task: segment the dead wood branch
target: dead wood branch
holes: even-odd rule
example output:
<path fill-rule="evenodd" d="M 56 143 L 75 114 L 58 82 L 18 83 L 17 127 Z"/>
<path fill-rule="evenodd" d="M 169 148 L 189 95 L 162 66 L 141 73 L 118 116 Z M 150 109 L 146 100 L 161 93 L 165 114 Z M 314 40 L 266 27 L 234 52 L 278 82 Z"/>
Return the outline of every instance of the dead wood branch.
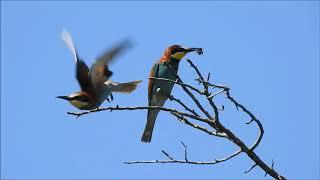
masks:
<path fill-rule="evenodd" d="M 107 111 L 138 110 L 158 109 L 169 113 L 178 119 L 178 121 L 193 128 L 201 131 L 209 135 L 226 138 L 235 144 L 239 149 L 239 150 L 221 159 L 215 159 L 212 161 L 193 161 L 188 159 L 188 150 L 185 143 L 181 142 L 184 148 L 184 159 L 182 160 L 176 159 L 164 150 L 161 152 L 169 159 L 161 160 L 149 160 L 127 161 L 123 163 L 130 164 L 153 163 L 181 163 L 186 164 L 209 165 L 215 164 L 226 161 L 244 152 L 254 163 L 249 170 L 245 171 L 245 173 L 249 173 L 254 168 L 258 166 L 267 174 L 276 179 L 284 179 L 286 178 L 273 169 L 274 163 L 273 159 L 271 167 L 266 164 L 262 160 L 254 151 L 260 143 L 263 137 L 264 131 L 262 123 L 244 106 L 231 96 L 230 88 L 226 86 L 214 84 L 210 82 L 210 72 L 206 78 L 204 77 L 198 68 L 190 59 L 187 60 L 198 76 L 195 80 L 204 87 L 202 90 L 183 82 L 181 78 L 176 74 L 176 79 L 175 81 L 163 78 L 150 77 L 156 81 L 167 81 L 179 85 L 183 90 L 192 100 L 204 117 L 203 117 L 194 109 L 189 106 L 179 99 L 171 95 L 167 97 L 181 106 L 186 112 L 184 112 L 171 108 L 167 108 L 155 106 L 120 107 L 119 106 L 113 107 L 100 108 L 88 111 L 78 112 L 68 112 L 68 114 L 78 117 L 91 113 L 102 111 Z M 259 132 L 258 136 L 252 145 L 249 147 L 229 129 L 220 122 L 220 111 L 224 110 L 224 105 L 220 110 L 214 101 L 214 97 L 225 93 L 227 99 L 235 106 L 237 110 L 240 110 L 250 117 L 250 121 L 245 123 L 250 125 L 253 121 L 258 126 Z M 193 93 L 193 92 L 197 93 L 205 99 L 210 105 L 211 110 L 214 114 L 210 114 L 208 109 L 204 108 L 205 107 L 200 100 Z M 192 121 L 199 121 L 208 124 L 212 129 L 201 126 Z M 172 69 L 170 65 L 166 64 L 170 68 Z"/>

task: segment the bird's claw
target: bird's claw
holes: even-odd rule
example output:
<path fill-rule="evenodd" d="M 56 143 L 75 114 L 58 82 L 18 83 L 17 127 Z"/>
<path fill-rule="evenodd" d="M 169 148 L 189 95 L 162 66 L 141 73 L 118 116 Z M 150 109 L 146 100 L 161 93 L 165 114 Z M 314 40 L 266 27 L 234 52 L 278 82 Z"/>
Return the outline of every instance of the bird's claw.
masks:
<path fill-rule="evenodd" d="M 110 94 L 106 99 L 110 104 L 113 100 L 113 94 L 111 92 Z M 109 98 L 110 95 L 110 100 Z"/>
<path fill-rule="evenodd" d="M 113 95 L 114 94 L 110 93 L 110 97 L 112 102 L 114 98 L 113 99 Z"/>

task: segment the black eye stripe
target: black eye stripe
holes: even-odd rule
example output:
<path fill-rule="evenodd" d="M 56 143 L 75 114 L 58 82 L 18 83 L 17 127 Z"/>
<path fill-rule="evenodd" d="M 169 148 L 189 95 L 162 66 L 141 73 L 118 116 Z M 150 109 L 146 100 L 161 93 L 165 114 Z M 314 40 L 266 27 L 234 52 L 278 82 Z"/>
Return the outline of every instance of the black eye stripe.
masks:
<path fill-rule="evenodd" d="M 176 48 L 172 50 L 172 54 L 174 54 L 178 52 L 183 52 L 185 50 L 182 48 Z"/>
<path fill-rule="evenodd" d="M 76 100 L 84 102 L 88 102 L 88 98 L 83 96 L 76 96 L 72 98 L 72 100 Z"/>

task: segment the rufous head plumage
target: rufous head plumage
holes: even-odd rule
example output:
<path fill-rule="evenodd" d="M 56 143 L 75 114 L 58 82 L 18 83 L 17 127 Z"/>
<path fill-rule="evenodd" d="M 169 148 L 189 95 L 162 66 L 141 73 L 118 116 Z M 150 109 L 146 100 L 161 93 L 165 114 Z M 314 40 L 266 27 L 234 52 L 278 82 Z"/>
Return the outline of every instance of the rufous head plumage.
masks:
<path fill-rule="evenodd" d="M 187 48 L 183 47 L 180 45 L 172 45 L 165 49 L 163 56 L 160 58 L 160 62 L 163 62 L 169 60 L 171 58 L 178 59 L 176 60 L 181 60 L 187 53 L 195 51 L 200 55 L 203 54 L 202 48 Z"/>

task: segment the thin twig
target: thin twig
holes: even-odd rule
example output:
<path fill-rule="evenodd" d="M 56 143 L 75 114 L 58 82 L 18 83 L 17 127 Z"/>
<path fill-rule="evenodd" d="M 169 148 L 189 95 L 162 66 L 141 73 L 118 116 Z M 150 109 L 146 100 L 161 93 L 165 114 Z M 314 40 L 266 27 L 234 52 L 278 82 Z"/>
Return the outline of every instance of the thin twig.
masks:
<path fill-rule="evenodd" d="M 239 154 L 237 153 L 231 154 L 231 155 L 221 159 L 215 159 L 212 161 L 190 161 L 187 156 L 187 146 L 181 140 L 181 143 L 184 147 L 184 160 L 180 160 L 174 159 L 171 155 L 164 151 L 161 152 L 166 155 L 169 159 L 170 160 L 146 160 L 130 161 L 126 161 L 123 163 L 128 164 L 137 164 L 154 163 L 178 163 L 183 164 L 200 165 L 211 165 L 223 162 L 228 160 L 237 155 Z"/>
<path fill-rule="evenodd" d="M 228 138 L 226 134 L 224 133 L 211 131 L 197 124 L 193 123 L 192 123 L 188 120 L 182 116 L 176 113 L 172 112 L 171 113 L 171 114 L 177 117 L 179 121 L 192 127 L 196 129 L 198 129 L 210 135 L 226 138 Z"/>
<path fill-rule="evenodd" d="M 243 111 L 244 112 L 250 116 L 251 117 L 251 121 L 250 121 L 245 124 L 250 124 L 252 120 L 253 121 L 258 125 L 258 127 L 260 132 L 259 136 L 256 141 L 255 146 L 252 147 L 251 150 L 254 150 L 260 143 L 263 137 L 264 133 L 264 131 L 262 123 L 247 109 L 241 104 L 236 101 L 230 94 L 229 90 L 230 89 L 226 90 L 226 95 L 229 100 L 234 103 L 234 104 L 237 108 L 240 107 Z"/>
<path fill-rule="evenodd" d="M 140 110 L 153 109 L 153 110 L 157 109 L 163 111 L 170 112 L 174 112 L 183 116 L 190 117 L 190 118 L 198 120 L 202 122 L 208 123 L 212 123 L 213 122 L 209 119 L 202 118 L 192 114 L 181 112 L 177 110 L 174 109 L 157 106 L 146 106 L 128 107 L 119 107 L 118 105 L 115 107 L 97 108 L 92 110 L 79 112 L 67 112 L 67 114 L 76 116 L 77 117 L 91 113 L 102 111 L 106 111 L 108 110 L 112 111 L 119 110 Z"/>
<path fill-rule="evenodd" d="M 211 94 L 208 89 L 208 85 L 207 81 L 205 81 L 202 75 L 196 65 L 194 65 L 192 61 L 189 59 L 187 59 L 187 60 L 192 68 L 194 69 L 199 77 L 200 78 L 198 78 L 202 85 L 203 85 L 204 89 L 204 95 L 208 98 L 206 99 L 210 102 L 209 103 L 213 109 L 214 111 L 214 116 L 215 114 L 214 118 L 215 124 L 217 120 L 218 122 L 219 120 L 219 114 L 217 106 L 214 104 L 213 99 L 212 101 L 213 96 L 211 96 Z"/>
<path fill-rule="evenodd" d="M 224 89 L 220 90 L 220 91 L 215 93 L 208 96 L 207 99 L 211 99 L 216 96 L 226 91 L 224 90 L 226 89 Z"/>
<path fill-rule="evenodd" d="M 183 87 L 186 87 L 191 89 L 195 91 L 200 94 L 203 94 L 201 91 L 194 87 L 190 85 L 186 84 L 182 82 L 176 81 L 169 79 L 165 78 L 161 78 L 149 77 L 149 79 L 153 79 L 161 81 L 165 81 L 177 84 Z"/>
<path fill-rule="evenodd" d="M 214 119 L 205 109 L 198 100 L 189 90 L 186 86 L 181 85 L 181 86 L 183 89 L 195 103 L 198 107 L 207 117 L 208 118 L 214 121 Z M 165 63 L 167 66 L 176 77 L 177 78 L 177 82 L 183 83 L 182 79 L 175 73 L 171 66 L 167 63 Z M 216 126 L 215 126 L 214 122 L 212 123 L 208 123 L 211 127 L 216 128 Z"/>
<path fill-rule="evenodd" d="M 162 153 L 171 160 L 173 160 L 175 159 L 168 154 L 168 153 L 163 150 L 162 149 Z"/>
<path fill-rule="evenodd" d="M 264 131 L 261 123 L 252 113 L 230 96 L 229 90 L 230 90 L 228 87 L 224 86 L 213 85 L 206 81 L 204 79 L 198 68 L 193 64 L 191 60 L 187 60 L 199 76 L 199 82 L 203 84 L 206 97 L 210 96 L 210 93 L 208 91 L 208 87 L 210 86 L 218 88 L 222 88 L 226 91 L 227 97 L 230 100 L 234 103 L 237 108 L 239 107 L 252 118 L 252 120 L 256 122 L 259 128 L 260 132 L 259 136 L 255 143 L 254 143 L 253 147 L 249 148 L 235 135 L 228 129 L 221 124 L 219 120 L 219 114 L 218 109 L 214 102 L 213 102 L 212 98 L 207 98 L 211 106 L 214 110 L 215 116 L 215 124 L 218 130 L 223 132 L 227 134 L 230 140 L 240 147 L 242 151 L 246 153 L 252 160 L 268 174 L 273 177 L 279 179 L 285 179 L 285 177 L 284 177 L 275 171 L 266 164 L 255 154 L 253 150 L 257 147 L 262 139 Z"/>
<path fill-rule="evenodd" d="M 184 149 L 185 161 L 188 162 L 187 153 L 187 147 L 182 140 L 181 143 L 184 147 Z"/>
<path fill-rule="evenodd" d="M 188 111 L 197 116 L 201 116 L 199 114 L 195 112 L 195 110 L 190 108 L 186 105 L 179 99 L 175 98 L 174 96 L 170 95 L 169 98 L 171 101 L 174 101 L 181 105 L 183 108 L 184 106 L 184 109 Z"/>
<path fill-rule="evenodd" d="M 226 92 L 227 98 L 232 102 L 233 102 L 237 109 L 239 107 L 247 114 L 251 117 L 251 120 L 245 124 L 249 124 L 252 122 L 251 121 L 255 121 L 258 125 L 260 132 L 258 137 L 256 141 L 252 147 L 249 149 L 252 151 L 259 145 L 262 139 L 264 132 L 262 124 L 253 114 L 242 105 L 235 100 L 230 94 L 230 88 L 226 86 L 220 85 L 216 85 L 204 80 L 204 79 L 200 71 L 194 63 L 189 59 L 186 61 L 188 61 L 190 65 L 196 72 L 199 77 L 200 78 L 198 78 L 201 84 L 203 84 L 205 91 L 204 93 L 210 96 L 207 96 L 207 98 L 214 110 L 216 115 L 218 114 L 218 109 L 214 103 L 213 102 L 212 98 L 209 97 L 213 95 L 209 95 L 208 88 L 209 86 L 222 89 L 222 90 L 217 93 L 219 93 Z M 219 117 L 217 117 L 215 118 L 219 119 Z"/>
<path fill-rule="evenodd" d="M 272 162 L 271 169 L 274 169 L 274 163 L 275 163 L 273 159 L 272 158 Z M 268 173 L 266 172 L 264 176 L 267 176 Z"/>
<path fill-rule="evenodd" d="M 257 166 L 257 164 L 254 164 L 250 169 L 244 172 L 245 173 L 249 173 L 253 168 Z"/>

